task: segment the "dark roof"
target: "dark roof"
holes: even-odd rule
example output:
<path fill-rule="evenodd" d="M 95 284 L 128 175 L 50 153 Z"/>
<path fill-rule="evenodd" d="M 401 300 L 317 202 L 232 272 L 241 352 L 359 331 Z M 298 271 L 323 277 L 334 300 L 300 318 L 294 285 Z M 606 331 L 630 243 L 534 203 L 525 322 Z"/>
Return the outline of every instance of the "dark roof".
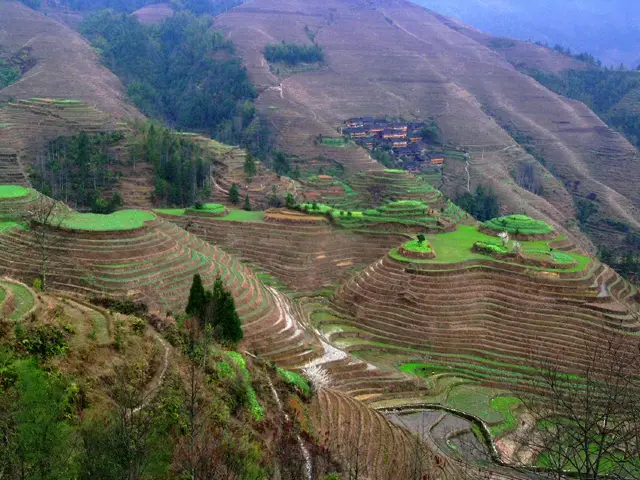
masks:
<path fill-rule="evenodd" d="M 343 128 L 342 130 L 343 134 L 366 133 L 364 132 L 368 131 L 364 128 L 362 127 L 350 127 L 346 128 Z"/>

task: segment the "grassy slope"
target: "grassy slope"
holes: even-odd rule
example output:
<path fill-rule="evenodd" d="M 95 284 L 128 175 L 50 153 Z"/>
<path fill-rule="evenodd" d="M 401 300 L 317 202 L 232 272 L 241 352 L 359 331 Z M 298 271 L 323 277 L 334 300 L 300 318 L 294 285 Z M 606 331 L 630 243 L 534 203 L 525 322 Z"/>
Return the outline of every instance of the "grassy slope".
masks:
<path fill-rule="evenodd" d="M 155 216 L 152 212 L 137 210 L 121 210 L 108 215 L 75 212 L 69 216 L 63 219 L 61 226 L 71 229 L 82 230 L 102 231 L 121 230 L 129 230 L 142 227 L 145 222 L 153 220 Z"/>

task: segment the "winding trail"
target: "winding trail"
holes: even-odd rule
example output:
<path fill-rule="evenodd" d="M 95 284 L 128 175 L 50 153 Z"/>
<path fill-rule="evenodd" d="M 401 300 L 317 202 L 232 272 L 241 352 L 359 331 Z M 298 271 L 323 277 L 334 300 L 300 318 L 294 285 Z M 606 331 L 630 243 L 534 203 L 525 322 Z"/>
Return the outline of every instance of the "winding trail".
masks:
<path fill-rule="evenodd" d="M 169 347 L 166 342 L 156 330 L 150 327 L 149 328 L 157 342 L 159 342 L 162 347 L 164 352 L 162 364 L 154 376 L 145 389 L 145 393 L 143 402 L 132 410 L 132 414 L 136 414 L 138 413 L 149 405 L 157 395 L 164 381 L 168 367 L 169 361 Z"/>

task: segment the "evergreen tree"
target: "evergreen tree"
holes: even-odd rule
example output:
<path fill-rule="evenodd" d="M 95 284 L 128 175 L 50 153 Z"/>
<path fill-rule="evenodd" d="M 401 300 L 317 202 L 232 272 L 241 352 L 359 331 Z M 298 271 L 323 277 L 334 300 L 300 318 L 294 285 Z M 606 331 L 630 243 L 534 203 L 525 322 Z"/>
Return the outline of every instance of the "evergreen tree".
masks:
<path fill-rule="evenodd" d="M 251 211 L 252 209 L 248 193 L 245 197 L 243 208 L 246 211 Z"/>
<path fill-rule="evenodd" d="M 243 333 L 239 316 L 236 310 L 235 302 L 230 292 L 225 290 L 219 306 L 220 316 L 220 322 L 218 326 L 219 336 L 220 341 L 224 343 L 237 344 L 243 337 Z"/>
<path fill-rule="evenodd" d="M 287 193 L 285 199 L 285 206 L 290 209 L 293 209 L 296 205 L 296 201 L 294 197 L 291 193 Z"/>
<path fill-rule="evenodd" d="M 235 205 L 239 204 L 240 200 L 240 192 L 237 184 L 233 183 L 228 193 L 228 197 L 231 204 Z"/>
<path fill-rule="evenodd" d="M 252 179 L 257 173 L 256 162 L 252 155 L 249 153 L 247 153 L 245 159 L 243 167 L 246 174 L 248 178 L 248 182 L 251 183 Z"/>
<path fill-rule="evenodd" d="M 200 275 L 196 273 L 193 278 L 192 285 L 190 291 L 188 302 L 185 312 L 189 315 L 196 316 L 200 316 L 203 314 L 206 303 L 205 292 Z"/>
<path fill-rule="evenodd" d="M 286 175 L 290 170 L 290 165 L 288 160 L 284 153 L 278 152 L 275 156 L 273 163 L 274 169 L 277 174 L 282 175 Z"/>

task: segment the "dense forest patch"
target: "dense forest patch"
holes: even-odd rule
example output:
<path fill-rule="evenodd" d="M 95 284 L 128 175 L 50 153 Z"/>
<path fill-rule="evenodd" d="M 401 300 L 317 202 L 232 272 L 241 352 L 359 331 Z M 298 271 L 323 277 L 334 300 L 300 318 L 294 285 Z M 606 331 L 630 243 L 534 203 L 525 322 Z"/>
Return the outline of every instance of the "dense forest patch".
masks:
<path fill-rule="evenodd" d="M 119 162 L 111 153 L 111 148 L 124 138 L 120 132 L 103 133 L 93 136 L 83 132 L 79 135 L 68 137 L 60 137 L 48 143 L 46 152 L 35 165 L 30 177 L 32 185 L 44 194 L 82 208 L 88 208 L 97 213 L 109 213 L 121 206 L 122 201 L 117 194 L 108 199 L 104 197 L 105 190 L 119 182 L 113 167 Z"/>
<path fill-rule="evenodd" d="M 16 82 L 20 76 L 20 73 L 14 68 L 8 64 L 4 61 L 0 59 L 0 89 L 4 88 Z"/>
<path fill-rule="evenodd" d="M 255 146 L 265 139 L 264 131 L 255 115 L 253 100 L 257 94 L 239 58 L 235 55 L 233 44 L 225 38 L 223 33 L 212 28 L 210 17 L 180 12 L 156 26 L 143 26 L 135 17 L 107 10 L 103 10 L 87 17 L 79 28 L 99 52 L 104 63 L 125 82 L 130 99 L 146 114 L 164 121 L 174 128 L 203 130 L 223 142 Z"/>
<path fill-rule="evenodd" d="M 555 93 L 583 102 L 611 126 L 625 135 L 636 147 L 640 146 L 640 118 L 637 113 L 620 107 L 620 102 L 633 91 L 640 88 L 640 71 L 615 70 L 607 69 L 592 69 L 588 70 L 570 70 L 557 74 L 548 73 L 536 70 L 527 71 L 534 79 Z"/>
<path fill-rule="evenodd" d="M 282 42 L 280 43 L 268 44 L 265 48 L 264 53 L 266 60 L 272 63 L 276 63 L 281 62 L 291 66 L 303 63 L 318 63 L 324 61 L 324 53 L 322 48 L 317 45 L 302 45 Z"/>

